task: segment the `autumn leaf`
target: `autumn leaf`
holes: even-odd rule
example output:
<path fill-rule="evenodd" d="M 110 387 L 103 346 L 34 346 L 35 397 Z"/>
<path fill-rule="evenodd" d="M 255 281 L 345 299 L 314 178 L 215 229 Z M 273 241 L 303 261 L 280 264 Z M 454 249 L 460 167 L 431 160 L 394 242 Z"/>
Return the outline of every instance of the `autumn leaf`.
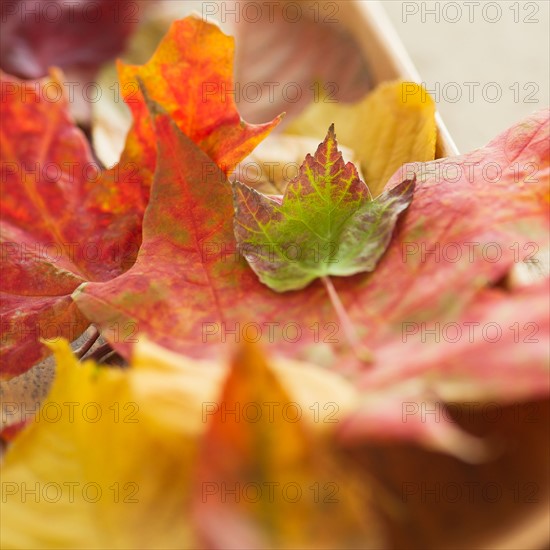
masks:
<path fill-rule="evenodd" d="M 338 546 L 357 548 L 380 544 L 380 535 L 368 504 L 368 497 L 361 482 L 344 473 L 327 441 L 315 439 L 304 416 L 310 414 L 291 398 L 261 353 L 249 343 L 235 358 L 219 399 L 210 405 L 207 425 L 197 464 L 193 517 L 204 545 L 209 548 L 334 548 Z"/>
<path fill-rule="evenodd" d="M 134 111 L 137 127 L 130 132 L 119 163 L 109 170 L 103 171 L 96 164 L 86 141 L 69 116 L 67 97 L 51 102 L 47 90 L 63 90 L 63 79 L 60 73 L 53 73 L 51 78 L 40 81 L 37 88 L 6 75 L 3 86 L 2 117 L 11 124 L 3 127 L 2 176 L 2 257 L 4 276 L 2 291 L 5 295 L 2 305 L 2 377 L 9 377 L 21 373 L 48 353 L 38 342 L 40 338 L 65 337 L 73 341 L 90 323 L 75 307 L 69 295 L 84 281 L 103 281 L 121 274 L 134 263 L 141 241 L 142 217 L 149 198 L 150 186 L 155 166 L 155 137 L 151 131 L 141 130 L 151 124 L 137 105 Z M 155 81 L 154 92 L 160 95 L 166 107 L 175 110 L 179 123 L 218 162 L 231 164 L 247 154 L 279 121 L 262 126 L 248 126 L 241 120 L 234 105 L 201 95 L 200 82 L 229 83 L 231 79 L 232 41 L 215 26 L 192 17 L 173 24 L 171 32 L 161 45 L 152 62 L 142 67 L 121 67 L 121 74 Z M 184 79 L 195 82 L 194 94 L 187 86 L 185 97 L 171 97 L 167 92 L 173 81 Z M 203 64 L 212 51 L 219 51 L 210 65 Z M 198 41 L 192 50 L 186 42 L 189 38 Z M 123 80 L 123 90 L 132 89 L 129 81 Z M 131 328 L 122 332 L 125 339 Z M 163 86 L 157 85 L 160 74 Z M 200 106 L 200 116 L 194 117 Z M 35 100 L 30 102 L 25 93 Z"/>
<path fill-rule="evenodd" d="M 364 473 L 379 480 L 384 489 L 381 493 L 395 496 L 387 513 L 387 525 L 391 538 L 390 547 L 439 548 L 451 539 L 461 546 L 474 548 L 483 541 L 496 538 L 508 541 L 517 531 L 546 533 L 547 471 L 548 441 L 540 435 L 548 430 L 550 329 L 547 309 L 549 281 L 545 279 L 539 283 L 511 289 L 493 288 L 481 292 L 460 317 L 448 322 L 404 323 L 402 338 L 393 338 L 377 350 L 378 368 L 369 370 L 354 380 L 360 396 L 358 407 L 338 424 L 336 439 L 362 465 Z M 466 487 L 498 487 L 498 500 L 465 493 Z M 462 499 L 437 492 L 448 487 L 462 487 Z M 530 498 L 513 493 L 516 486 L 528 487 L 537 495 Z M 469 525 L 468 533 L 456 525 Z"/>
<path fill-rule="evenodd" d="M 548 279 L 538 283 L 510 291 L 487 289 L 479 293 L 474 303 L 467 307 L 460 317 L 448 323 L 432 322 L 426 323 L 404 322 L 402 338 L 395 338 L 378 348 L 378 360 L 381 367 L 359 374 L 354 381 L 359 397 L 356 408 L 337 426 L 337 440 L 345 447 L 358 447 L 369 442 L 395 440 L 408 441 L 455 456 L 464 462 L 477 463 L 492 459 L 499 451 L 494 442 L 484 442 L 465 433 L 457 422 L 450 420 L 460 404 L 466 402 L 482 407 L 487 404 L 497 409 L 546 398 L 550 393 L 549 369 L 550 327 L 547 313 Z"/>
<path fill-rule="evenodd" d="M 180 130 L 193 140 L 226 173 L 231 172 L 239 161 L 246 157 L 280 122 L 280 116 L 268 123 L 256 125 L 246 123 L 240 116 L 232 96 L 226 92 L 234 87 L 233 76 L 234 39 L 223 33 L 217 25 L 209 23 L 196 16 L 192 15 L 180 20 L 174 21 L 149 61 L 142 65 L 125 64 L 119 60 L 117 64 L 119 83 L 115 83 L 115 102 L 122 98 L 132 112 L 133 124 L 128 133 L 119 164 L 123 166 L 138 166 L 143 196 L 147 202 L 155 170 L 157 155 L 156 138 L 141 89 L 142 83 L 147 89 L 150 97 L 172 116 Z"/>
<path fill-rule="evenodd" d="M 394 413 L 412 393 L 404 386 L 373 389 L 368 399 L 374 402 L 361 424 L 364 437 L 353 436 L 353 442 L 333 437 L 351 426 L 347 418 L 366 413 L 357 388 L 341 376 L 319 367 L 293 361 L 268 359 L 251 345 L 242 346 L 230 364 L 192 360 L 161 348 L 143 339 L 135 347 L 130 369 L 122 370 L 99 366 L 90 361 L 79 364 L 65 341 L 54 344 L 58 374 L 46 402 L 28 414 L 30 423 L 9 448 L 2 465 L 1 543 L 3 547 L 80 548 L 91 545 L 97 548 L 196 548 L 201 546 L 229 548 L 363 547 L 367 540 L 374 547 L 385 547 L 386 536 L 425 536 L 403 523 L 406 505 L 393 502 L 386 479 L 377 479 L 366 471 L 361 472 L 341 453 L 345 449 L 360 452 L 355 460 L 370 460 L 374 446 L 386 441 L 395 444 L 404 439 L 449 451 L 453 442 L 464 456 L 483 441 L 463 433 L 452 422 L 422 422 L 418 413 L 405 421 Z M 393 510 L 394 531 L 384 532 L 378 514 Z M 416 472 L 404 478 L 409 487 L 422 473 Z M 72 528 L 59 529 L 61 519 Z M 38 490 L 38 498 L 31 498 L 30 490 Z M 155 460 L 151 462 L 151 448 L 155 449 Z"/>
<path fill-rule="evenodd" d="M 136 263 L 125 275 L 114 280 L 112 286 L 85 284 L 75 291 L 73 298 L 87 317 L 105 328 L 114 325 L 135 327 L 137 339 L 144 334 L 167 347 L 196 356 L 218 356 L 226 342 L 240 342 L 239 327 L 236 339 L 224 337 L 225 330 L 235 330 L 235 322 L 265 331 L 264 322 L 275 322 L 277 312 L 287 308 L 288 319 L 300 323 L 288 329 L 288 352 L 295 353 L 296 343 L 313 343 L 315 336 L 313 330 L 306 333 L 302 303 L 288 309 L 286 301 L 262 285 L 236 250 L 233 228 L 233 206 L 230 186 L 220 168 L 185 135 L 162 109 L 152 104 L 158 147 L 158 166 L 143 224 L 143 241 Z M 323 290 L 318 288 L 310 293 L 308 299 L 317 304 L 309 314 L 310 325 L 318 321 L 319 304 L 324 308 L 326 300 Z M 105 336 L 126 354 L 130 351 L 131 341 L 123 336 L 116 338 L 106 332 Z M 281 335 L 281 327 L 275 323 L 271 329 L 278 340 Z M 145 314 L 155 302 L 155 316 Z M 330 320 L 330 304 L 326 303 L 327 314 L 322 319 Z M 256 309 L 261 303 L 263 312 Z M 296 338 L 297 329 L 301 336 Z"/>
<path fill-rule="evenodd" d="M 380 367 L 355 378 L 355 386 L 360 395 L 357 407 L 337 425 L 336 441 L 362 465 L 364 473 L 379 480 L 387 493 L 396 496 L 387 524 L 392 547 L 440 548 L 450 537 L 463 547 L 473 547 L 489 537 L 507 540 L 518 530 L 528 529 L 546 535 L 546 520 L 549 443 L 542 435 L 549 429 L 549 322 L 547 310 L 549 279 L 537 283 L 513 289 L 492 288 L 481 292 L 460 318 L 448 323 L 407 324 L 404 339 L 394 338 L 379 350 Z M 432 498 L 428 490 L 462 486 L 464 498 Z M 498 487 L 498 500 L 465 494 L 470 482 L 477 488 Z M 529 487 L 536 496 L 519 496 L 513 491 L 516 486 Z M 455 524 L 459 518 L 461 525 L 469 524 L 468 534 Z"/>
<path fill-rule="evenodd" d="M 249 338 L 269 344 L 284 354 L 328 365 L 353 365 L 339 322 L 323 286 L 317 282 L 291 295 L 277 294 L 262 285 L 236 249 L 231 191 L 223 173 L 175 127 L 166 114 L 154 115 L 159 147 L 159 165 L 144 223 L 144 239 L 137 262 L 128 272 L 108 283 L 86 283 L 72 295 L 84 314 L 104 329 L 115 323 L 134 326 L 139 333 L 173 350 L 199 357 L 218 356 L 228 344 Z M 454 321 L 483 288 L 502 279 L 516 263 L 529 255 L 528 242 L 544 248 L 548 238 L 548 215 L 545 204 L 548 169 L 547 146 L 543 138 L 548 126 L 546 113 L 541 111 L 504 133 L 486 147 L 465 155 L 403 168 L 388 185 L 389 189 L 416 173 L 422 181 L 415 192 L 415 198 L 402 223 L 397 226 L 391 245 L 373 273 L 333 280 L 335 288 L 360 340 L 373 352 L 376 369 L 376 348 L 402 335 L 403 322 Z M 108 340 L 124 357 L 130 354 L 131 343 L 107 333 Z M 486 182 L 487 169 L 498 163 L 503 175 L 498 184 Z M 452 184 L 442 178 L 436 169 L 451 166 L 460 171 Z M 538 162 L 537 180 L 530 183 L 531 167 L 515 175 L 514 166 Z M 443 247 L 460 248 L 461 257 L 442 256 Z M 489 245 L 501 252 L 498 260 L 484 252 Z M 474 243 L 471 255 L 465 243 Z"/>
<path fill-rule="evenodd" d="M 2 498 L 0 539 L 3 547 L 36 548 L 198 548 L 198 527 L 212 518 L 208 510 L 198 523 L 192 521 L 193 497 L 202 463 L 201 441 L 212 422 L 212 407 L 221 403 L 220 392 L 236 375 L 228 377 L 229 364 L 190 360 L 142 340 L 136 345 L 130 368 L 122 370 L 98 366 L 92 360 L 79 364 L 65 341 L 52 344 L 57 362 L 57 374 L 48 397 L 39 408 L 31 408 L 27 413 L 29 423 L 8 449 L 2 465 Z M 309 456 L 311 462 L 320 465 L 329 464 L 313 451 L 322 448 L 328 430 L 333 431 L 339 418 L 353 406 L 354 389 L 343 378 L 317 367 L 290 361 L 275 361 L 272 372 L 259 372 L 253 379 L 280 380 L 282 385 L 257 387 L 257 397 L 283 399 L 305 415 L 299 424 L 279 422 L 279 434 L 301 448 L 294 457 Z M 331 511 L 348 511 L 365 506 L 339 486 L 338 505 L 314 503 L 315 492 L 303 508 L 314 518 L 320 505 L 329 524 L 319 527 L 335 536 L 349 536 L 340 528 L 360 524 L 365 518 L 349 517 L 340 525 L 326 516 Z M 246 350 L 234 359 L 232 372 L 255 372 L 265 361 L 259 353 Z M 283 440 L 263 454 L 269 464 L 285 454 Z M 284 475 L 300 474 L 301 481 L 314 483 L 318 479 L 291 459 L 296 469 Z M 335 406 L 327 412 L 321 407 L 314 416 L 312 405 L 331 401 Z M 305 448 L 305 442 L 299 439 L 304 433 L 321 447 Z M 3 414 L 13 414 L 23 403 L 13 401 Z M 263 458 L 253 453 L 242 458 L 261 465 Z M 233 533 L 225 530 L 223 547 L 232 544 Z M 249 425 L 236 425 L 237 431 L 245 438 Z M 327 496 L 321 484 L 317 497 L 322 502 Z M 336 480 L 334 471 L 327 469 L 328 482 Z M 29 498 L 27 491 L 37 489 L 39 498 Z M 324 418 L 330 414 L 330 423 L 320 422 L 319 413 Z M 303 537 L 299 528 L 293 536 Z"/>
<path fill-rule="evenodd" d="M 118 167 L 89 176 L 91 151 L 67 114 L 67 103 L 52 106 L 45 91 L 62 83 L 58 74 L 38 83 L 23 83 L 9 76 L 3 83 L 2 220 L 2 351 L 9 377 L 25 369 L 41 350 L 37 338 L 52 336 L 58 367 L 52 389 L 44 401 L 46 377 L 32 369 L 0 386 L 2 424 L 10 433 L 0 435 L 2 491 L 0 546 L 11 548 L 283 548 L 384 547 L 407 548 L 478 547 L 494 525 L 507 524 L 506 535 L 519 526 L 547 530 L 548 442 L 539 436 L 548 428 L 550 327 L 547 312 L 549 285 L 539 258 L 549 257 L 549 111 L 534 113 L 477 151 L 432 162 L 433 104 L 423 99 L 424 90 L 411 82 L 388 85 L 348 113 L 348 125 L 339 131 L 358 149 L 376 199 L 369 195 L 359 173 L 338 155 L 335 136 L 328 134 L 318 159 L 310 156 L 285 197 L 264 197 L 236 182 L 244 207 L 259 197 L 270 221 L 276 217 L 291 245 L 310 246 L 311 233 L 295 227 L 303 223 L 346 244 L 329 257 L 344 273 L 324 272 L 298 291 L 275 292 L 259 281 L 249 252 L 258 242 L 237 242 L 229 173 L 277 121 L 256 128 L 245 124 L 222 94 L 233 86 L 231 60 L 216 51 L 229 42 L 216 28 L 194 18 L 177 23 L 150 63 L 142 67 L 121 67 L 125 100 L 135 99 L 135 123 Z M 93 321 L 125 360 L 128 368 L 108 368 L 87 360 L 80 364 L 64 339 Z M 401 185 L 407 214 L 382 225 L 382 240 L 373 251 L 363 244 L 371 218 L 383 219 Z M 470 497 L 480 482 L 503 490 L 497 501 Z M 522 282 L 517 265 L 537 266 L 539 282 Z M 373 135 L 357 147 L 366 114 L 373 119 Z M 468 502 L 450 502 L 448 487 L 468 490 Z M 295 261 L 290 280 L 320 266 Z M 426 487 L 446 494 L 432 506 L 426 503 Z M 357 359 L 359 346 L 371 349 L 369 367 Z M 535 486 L 536 501 L 522 501 L 524 488 Z M 494 546 L 526 547 L 515 536 Z M 488 417 L 478 412 L 463 419 L 473 400 Z M 198 101 L 200 83 L 212 110 Z M 377 269 L 366 274 L 362 269 L 371 257 Z M 257 210 L 248 209 L 250 219 L 264 223 Z M 299 132 L 307 131 L 308 114 L 300 120 Z M 28 395 L 28 384 L 43 392 Z M 346 177 L 343 189 L 334 172 Z M 179 91 L 181 77 L 190 85 Z"/>
<path fill-rule="evenodd" d="M 443 401 L 454 402 L 465 396 L 478 401 L 508 403 L 546 397 L 550 391 L 549 369 L 550 327 L 546 306 L 549 278 L 523 287 L 505 290 L 499 288 L 485 289 L 476 296 L 476 300 L 453 322 L 442 325 L 409 321 L 403 323 L 403 337 L 387 343 L 379 349 L 379 357 L 385 368 L 362 374 L 357 381 L 359 387 L 367 393 L 376 392 L 385 388 L 398 392 L 401 386 L 406 386 L 411 379 L 415 380 L 417 390 L 427 394 L 431 393 Z"/>
<path fill-rule="evenodd" d="M 283 195 L 289 181 L 297 176 L 299 168 L 310 151 L 315 151 L 320 143 L 314 138 L 276 133 L 272 133 L 268 138 L 258 145 L 254 151 L 238 165 L 231 176 L 230 181 L 238 181 L 267 195 Z M 337 144 L 342 156 L 357 167 L 360 165 L 353 150 Z M 358 169 L 359 177 L 363 179 L 360 170 Z"/>
<path fill-rule="evenodd" d="M 39 344 L 39 339 L 65 337 L 74 341 L 89 323 L 75 306 L 70 295 L 84 280 L 106 280 L 120 274 L 133 263 L 139 246 L 139 218 L 143 208 L 139 171 L 136 165 L 121 165 L 103 173 L 95 162 L 86 139 L 69 115 L 67 100 L 48 101 L 47 90 L 62 88 L 62 74 L 54 71 L 50 77 L 36 82 L 26 82 L 2 74 L 2 129 L 1 178 L 2 314 L 2 377 L 8 377 L 21 373 L 47 354 L 47 350 Z"/>
<path fill-rule="evenodd" d="M 1 4 L 2 31 L 0 41 L 0 69 L 22 79 L 38 79 L 47 75 L 52 66 L 62 69 L 68 78 L 67 86 L 71 86 L 72 94 L 71 110 L 81 123 L 88 124 L 92 102 L 88 98 L 98 94 L 94 84 L 95 76 L 101 65 L 118 55 L 124 48 L 129 37 L 139 22 L 148 3 L 123 0 L 113 3 L 109 0 L 87 1 L 69 3 L 58 0 L 43 4 L 28 0 L 18 0 Z"/>
<path fill-rule="evenodd" d="M 480 290 L 502 280 L 516 264 L 530 260 L 536 250 L 545 250 L 549 247 L 548 184 L 550 171 L 547 139 L 549 130 L 548 111 L 542 110 L 521 121 L 497 137 L 484 147 L 466 154 L 426 163 L 415 163 L 403 166 L 388 182 L 387 189 L 415 173 L 417 180 L 415 198 L 394 237 L 395 246 L 390 246 L 374 273 L 355 287 L 355 300 L 350 300 L 349 315 L 360 326 L 370 326 L 370 337 L 402 338 L 403 323 L 436 320 L 443 322 L 454 320 Z M 361 310 L 361 300 L 384 319 L 384 323 L 373 322 L 373 314 Z M 336 279 L 335 284 L 345 299 L 345 284 L 339 285 Z"/>
<path fill-rule="evenodd" d="M 139 81 L 143 82 L 151 98 L 164 108 L 173 118 L 180 130 L 192 140 L 227 173 L 232 171 L 236 164 L 250 153 L 254 148 L 280 122 L 280 116 L 267 124 L 251 125 L 241 119 L 233 98 L 227 91 L 234 88 L 232 69 L 234 50 L 234 39 L 222 33 L 218 26 L 207 22 L 194 15 L 173 23 L 149 62 L 141 66 L 118 64 L 119 79 L 124 99 L 132 111 L 134 123 L 125 146 L 132 157 L 127 160 L 144 164 L 153 176 L 156 160 L 155 135 L 143 96 L 140 90 Z"/>
<path fill-rule="evenodd" d="M 296 178 L 289 182 L 281 202 L 269 198 L 249 187 L 238 182 L 234 183 L 235 231 L 237 243 L 252 268 L 266 285 L 279 292 L 304 288 L 316 278 L 333 275 L 346 276 L 373 270 L 388 246 L 398 216 L 408 207 L 413 198 L 414 180 L 406 180 L 373 200 L 365 183 L 361 181 L 353 164 L 345 163 L 339 150 L 333 125 L 313 157 L 308 154 Z"/>
<path fill-rule="evenodd" d="M 395 171 L 403 165 L 412 162 L 427 162 L 435 159 L 436 139 L 435 103 L 423 86 L 412 82 L 397 81 L 384 83 L 378 86 L 358 103 L 351 105 L 321 102 L 312 105 L 300 116 L 293 121 L 286 130 L 290 134 L 315 136 L 321 139 L 324 134 L 323 121 L 332 120 L 338 129 L 340 142 L 354 150 L 361 162 L 360 166 L 366 182 L 374 198 L 380 194 Z"/>
<path fill-rule="evenodd" d="M 96 548 L 194 548 L 190 523 L 184 519 L 183 510 L 189 499 L 190 469 L 196 454 L 193 425 L 200 425 L 200 419 L 188 414 L 192 402 L 196 408 L 201 397 L 212 398 L 209 392 L 201 392 L 199 383 L 190 388 L 185 382 L 185 367 L 168 364 L 160 358 L 139 362 L 129 371 L 99 367 L 90 361 L 80 365 L 64 341 L 55 344 L 57 374 L 49 396 L 37 413 L 30 416 L 31 423 L 16 439 L 4 459 L 2 470 L 3 502 L 0 513 L 2 523 L 1 538 L 3 547 L 36 548 L 82 548 L 90 545 Z M 22 495 L 27 489 L 38 489 L 38 499 Z M 156 513 L 150 513 L 152 502 Z"/>
<path fill-rule="evenodd" d="M 108 0 L 86 1 L 71 5 L 61 2 L 52 2 L 50 6 L 42 6 L 39 10 L 33 2 L 26 0 L 17 0 L 1 6 L 3 29 L 1 42 L 2 46 L 1 66 L 2 70 L 20 78 L 37 79 L 47 75 L 51 66 L 59 67 L 69 74 L 82 73 L 92 78 L 95 71 L 104 63 L 122 51 L 126 41 L 140 19 L 140 6 L 127 0 L 123 0 L 114 7 Z"/>

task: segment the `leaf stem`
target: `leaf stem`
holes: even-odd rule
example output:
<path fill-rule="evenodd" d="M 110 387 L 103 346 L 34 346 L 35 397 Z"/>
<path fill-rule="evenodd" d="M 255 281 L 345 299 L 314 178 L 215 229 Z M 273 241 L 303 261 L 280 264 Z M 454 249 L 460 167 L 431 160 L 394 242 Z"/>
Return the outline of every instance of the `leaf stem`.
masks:
<path fill-rule="evenodd" d="M 356 358 L 365 363 L 369 363 L 373 361 L 372 353 L 362 344 L 357 335 L 357 333 L 341 301 L 330 277 L 324 275 L 321 279 L 327 292 L 338 317 L 343 330 L 343 332 Z"/>
<path fill-rule="evenodd" d="M 77 358 L 80 359 L 86 354 L 97 340 L 100 334 L 98 329 L 92 325 L 92 331 L 87 340 L 78 348 L 74 352 Z"/>

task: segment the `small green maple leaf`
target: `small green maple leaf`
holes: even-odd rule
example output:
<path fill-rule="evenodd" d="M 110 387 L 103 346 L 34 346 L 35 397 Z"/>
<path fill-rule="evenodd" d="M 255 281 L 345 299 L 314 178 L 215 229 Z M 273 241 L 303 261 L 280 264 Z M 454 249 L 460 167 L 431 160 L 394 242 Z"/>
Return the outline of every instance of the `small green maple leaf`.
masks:
<path fill-rule="evenodd" d="M 237 181 L 233 185 L 235 212 L 234 226 L 236 239 L 241 251 L 262 282 L 277 292 L 302 289 L 318 277 L 345 276 L 373 270 L 389 244 L 393 230 L 399 216 L 411 204 L 415 185 L 414 179 L 404 181 L 373 199 L 366 184 L 361 180 L 355 166 L 349 161 L 346 165 L 338 146 L 332 124 L 324 141 L 319 146 L 314 156 L 308 154 L 296 178 L 290 181 L 282 199 L 268 197 Z"/>

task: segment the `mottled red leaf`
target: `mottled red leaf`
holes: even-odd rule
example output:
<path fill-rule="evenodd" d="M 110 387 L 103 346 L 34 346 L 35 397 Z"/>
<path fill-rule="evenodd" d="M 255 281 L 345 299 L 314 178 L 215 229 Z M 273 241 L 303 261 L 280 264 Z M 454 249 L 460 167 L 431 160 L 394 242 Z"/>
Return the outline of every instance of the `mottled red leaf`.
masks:
<path fill-rule="evenodd" d="M 278 295 L 264 287 L 235 251 L 230 190 L 221 172 L 198 150 L 191 147 L 187 138 L 179 133 L 166 115 L 155 115 L 159 147 L 159 164 L 144 224 L 144 242 L 136 265 L 122 276 L 106 284 L 96 283 L 83 285 L 73 296 L 82 310 L 89 318 L 106 328 L 114 322 L 131 323 L 142 333 L 170 348 L 199 356 L 219 354 L 225 343 L 244 339 L 269 341 L 281 351 L 333 365 L 351 364 L 344 357 L 334 358 L 340 337 L 336 319 L 322 286 L 316 282 L 303 291 Z M 546 204 L 548 174 L 547 113 L 537 113 L 495 139 L 491 144 L 470 154 L 415 166 L 420 182 L 412 205 L 398 226 L 389 248 L 374 273 L 333 280 L 362 341 L 374 352 L 374 368 L 384 368 L 376 356 L 377 348 L 401 337 L 403 322 L 455 320 L 483 288 L 498 281 L 528 254 L 523 245 L 532 241 L 542 248 L 547 241 L 548 214 Z M 477 242 L 473 255 L 464 254 L 460 260 L 426 252 L 453 243 L 463 246 L 468 242 Z M 459 179 L 430 179 L 422 172 L 450 166 L 462 170 Z M 499 182 L 487 181 L 487 171 L 497 163 L 504 174 Z M 125 356 L 130 353 L 130 343 L 110 338 L 111 343 Z M 488 245 L 500 247 L 501 257 L 497 260 L 483 254 Z M 410 166 L 398 172 L 388 187 L 414 173 Z M 531 181 L 530 162 L 539 163 L 535 181 Z M 293 331 L 285 334 L 280 330 L 293 322 Z M 519 258 L 510 246 L 513 242 L 520 250 Z M 514 174 L 513 167 L 519 164 L 521 172 Z M 268 323 L 279 323 L 271 332 Z M 463 168 L 471 166 L 472 175 Z"/>
<path fill-rule="evenodd" d="M 379 367 L 360 375 L 355 382 L 362 399 L 356 410 L 338 426 L 338 437 L 344 446 L 354 446 L 366 441 L 388 441 L 397 439 L 419 443 L 437 450 L 443 450 L 469 462 L 476 462 L 493 456 L 499 449 L 467 436 L 453 417 L 464 402 L 469 403 L 472 414 L 482 409 L 482 404 L 493 403 L 486 415 L 491 419 L 500 417 L 503 407 L 546 397 L 550 391 L 549 363 L 550 329 L 548 314 L 548 279 L 539 283 L 509 292 L 501 289 L 489 289 L 481 292 L 461 316 L 444 324 L 437 321 L 405 323 L 402 338 L 392 340 L 377 350 Z"/>
<path fill-rule="evenodd" d="M 3 374 L 9 376 L 22 372 L 47 352 L 37 342 L 39 338 L 66 337 L 73 340 L 86 327 L 86 320 L 75 308 L 69 296 L 83 281 L 104 281 L 120 274 L 132 265 L 141 241 L 141 223 L 155 166 L 156 145 L 141 96 L 127 100 L 134 111 L 136 126 L 129 134 L 120 162 L 109 171 L 102 172 L 94 162 L 87 144 L 67 113 L 62 77 L 58 75 L 55 79 L 26 84 L 7 76 L 2 85 L 2 113 L 4 122 L 2 227 L 4 274 L 3 293 L 2 348 L 7 366 Z M 215 26 L 192 17 L 174 23 L 151 61 L 142 67 L 121 66 L 122 91 L 129 95 L 137 77 L 143 82 L 155 81 L 154 92 L 164 108 L 173 112 L 179 125 L 217 162 L 228 170 L 246 155 L 278 123 L 278 119 L 266 125 L 252 127 L 241 120 L 233 102 L 221 101 L 219 95 L 208 98 L 202 83 L 231 84 L 232 41 Z M 114 325 L 114 338 L 132 341 L 133 327 Z M 188 86 L 173 85 L 186 80 Z"/>
<path fill-rule="evenodd" d="M 146 211 L 143 224 L 143 243 L 134 267 L 110 285 L 92 284 L 79 288 L 73 296 L 87 317 L 107 328 L 113 323 L 136 327 L 137 335 L 149 334 L 151 339 L 162 342 L 169 348 L 182 350 L 193 355 L 218 355 L 228 343 L 241 341 L 240 329 L 247 323 L 261 331 L 265 339 L 269 327 L 263 323 L 272 322 L 273 339 L 280 340 L 283 328 L 277 314 L 285 308 L 285 324 L 292 321 L 297 327 L 288 327 L 287 348 L 295 353 L 307 336 L 308 344 L 313 344 L 314 334 L 303 323 L 307 315 L 311 323 L 319 322 L 319 312 L 324 309 L 323 319 L 332 320 L 331 308 L 321 287 L 317 286 L 305 294 L 294 305 L 262 285 L 242 257 L 238 255 L 233 234 L 233 205 L 230 185 L 217 165 L 182 133 L 168 115 L 157 112 L 154 117 L 157 134 L 159 164 L 152 189 L 150 204 Z M 129 353 L 132 342 L 123 337 L 109 340 L 125 354 Z M 237 333 L 226 337 L 224 332 L 234 330 L 238 322 Z M 302 309 L 306 300 L 311 300 L 311 308 Z M 155 316 L 147 314 L 154 303 Z M 296 338 L 296 330 L 301 331 L 302 337 Z"/>
<path fill-rule="evenodd" d="M 104 173 L 94 161 L 87 141 L 70 116 L 66 99 L 50 101 L 47 90 L 61 86 L 62 74 L 52 71 L 52 76 L 36 82 L 26 82 L 2 74 L 1 114 L 2 118 L 1 191 L 2 341 L 2 377 L 9 377 L 24 371 L 48 353 L 38 342 L 40 338 L 76 338 L 89 323 L 76 308 L 70 296 L 74 289 L 87 280 L 107 280 L 120 274 L 132 265 L 140 243 L 139 221 L 143 206 L 137 166 L 120 165 Z"/>

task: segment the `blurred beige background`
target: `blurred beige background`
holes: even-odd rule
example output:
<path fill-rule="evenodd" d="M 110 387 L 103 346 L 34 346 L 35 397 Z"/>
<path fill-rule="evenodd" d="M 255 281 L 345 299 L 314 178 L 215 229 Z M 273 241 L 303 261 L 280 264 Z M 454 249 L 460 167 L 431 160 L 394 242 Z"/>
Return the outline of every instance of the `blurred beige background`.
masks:
<path fill-rule="evenodd" d="M 382 2 L 392 22 L 429 90 L 439 90 L 436 104 L 460 151 L 464 152 L 480 146 L 522 117 L 549 104 L 550 58 L 549 11 L 550 1 L 490 1 L 482 0 L 475 2 L 411 2 L 396 0 Z M 501 98 L 494 101 L 500 90 Z M 440 15 L 437 23 L 434 12 Z M 457 100 L 459 90 L 463 95 Z"/>

